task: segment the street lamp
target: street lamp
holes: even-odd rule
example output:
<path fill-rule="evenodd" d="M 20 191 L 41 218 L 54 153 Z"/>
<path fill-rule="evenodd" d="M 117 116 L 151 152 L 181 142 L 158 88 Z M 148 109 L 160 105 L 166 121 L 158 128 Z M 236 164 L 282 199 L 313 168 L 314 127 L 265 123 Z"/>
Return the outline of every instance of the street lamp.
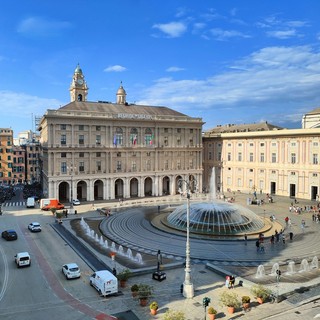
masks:
<path fill-rule="evenodd" d="M 182 185 L 184 184 L 186 185 L 187 199 L 187 225 L 186 254 L 185 275 L 185 280 L 183 284 L 183 296 L 186 298 L 193 298 L 194 296 L 194 289 L 193 284 L 191 280 L 190 254 L 190 237 L 189 233 L 190 223 L 190 199 L 191 187 L 195 188 L 196 184 L 196 180 L 192 177 L 192 178 L 187 181 L 187 180 L 181 179 L 178 181 L 178 185 L 181 193 L 182 191 Z"/>

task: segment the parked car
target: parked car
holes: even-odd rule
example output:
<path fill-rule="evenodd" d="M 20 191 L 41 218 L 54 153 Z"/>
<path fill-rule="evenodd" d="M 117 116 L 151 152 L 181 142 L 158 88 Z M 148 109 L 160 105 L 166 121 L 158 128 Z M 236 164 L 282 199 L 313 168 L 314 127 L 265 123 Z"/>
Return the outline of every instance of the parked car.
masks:
<path fill-rule="evenodd" d="M 2 232 L 2 238 L 6 239 L 8 241 L 12 240 L 16 240 L 18 239 L 18 235 L 17 235 L 16 231 L 11 229 L 12 230 L 6 230 Z"/>
<path fill-rule="evenodd" d="M 80 205 L 80 201 L 77 199 L 73 199 L 72 203 L 74 204 L 72 205 Z"/>
<path fill-rule="evenodd" d="M 80 278 L 81 274 L 81 273 L 80 269 L 76 263 L 70 263 L 63 265 L 62 269 L 62 273 L 65 275 L 66 279 L 79 278 Z"/>
<path fill-rule="evenodd" d="M 28 229 L 32 232 L 41 232 L 41 225 L 37 222 L 33 222 L 28 225 Z"/>

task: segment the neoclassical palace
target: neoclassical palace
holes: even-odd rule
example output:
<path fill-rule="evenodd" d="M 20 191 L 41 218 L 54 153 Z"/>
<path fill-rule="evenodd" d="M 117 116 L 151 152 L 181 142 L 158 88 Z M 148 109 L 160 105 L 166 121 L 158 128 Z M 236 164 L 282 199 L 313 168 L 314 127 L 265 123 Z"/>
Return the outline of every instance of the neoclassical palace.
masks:
<path fill-rule="evenodd" d="M 302 129 L 285 129 L 265 123 L 241 125 L 233 125 L 219 126 L 204 133 L 203 141 L 204 149 L 203 155 L 204 177 L 204 186 L 208 186 L 210 177 L 214 171 L 218 191 L 225 192 L 229 190 L 250 193 L 266 193 L 294 198 L 302 198 L 312 200 L 319 200 L 320 184 L 320 168 L 319 164 L 320 156 L 320 107 L 303 116 Z"/>
<path fill-rule="evenodd" d="M 87 101 L 88 89 L 83 72 L 78 64 L 74 72 L 70 90 L 71 102 L 56 110 L 47 110 L 40 121 L 39 130 L 41 135 L 40 142 L 42 147 L 41 166 L 43 190 L 46 197 L 58 198 L 62 201 L 76 198 L 88 201 L 153 196 L 172 195 L 177 193 L 179 189 L 179 180 L 195 179 L 197 183 L 196 190 L 202 190 L 202 154 L 203 150 L 202 141 L 202 119 L 190 117 L 166 107 L 138 105 L 127 103 L 126 98 L 126 92 L 121 84 L 116 94 L 116 103 L 104 101 L 92 102 Z"/>

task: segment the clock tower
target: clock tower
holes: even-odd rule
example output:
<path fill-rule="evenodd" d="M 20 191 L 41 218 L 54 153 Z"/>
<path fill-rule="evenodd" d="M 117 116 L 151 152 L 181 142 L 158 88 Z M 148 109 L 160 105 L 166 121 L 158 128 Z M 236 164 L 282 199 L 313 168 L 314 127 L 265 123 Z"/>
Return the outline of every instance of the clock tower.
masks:
<path fill-rule="evenodd" d="M 84 76 L 82 72 L 82 70 L 78 64 L 74 72 L 73 78 L 69 89 L 70 93 L 71 102 L 78 101 L 87 101 L 88 88 L 85 79 L 84 81 Z"/>

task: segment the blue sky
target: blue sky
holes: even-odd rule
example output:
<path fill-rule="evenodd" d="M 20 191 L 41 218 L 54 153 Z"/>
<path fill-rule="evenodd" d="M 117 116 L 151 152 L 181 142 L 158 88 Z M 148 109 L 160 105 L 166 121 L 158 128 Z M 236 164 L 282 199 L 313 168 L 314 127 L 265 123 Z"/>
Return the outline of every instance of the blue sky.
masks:
<path fill-rule="evenodd" d="M 89 87 L 88 101 L 102 100 L 115 102 L 117 89 L 122 81 L 127 94 L 127 102 L 157 106 L 166 106 L 191 116 L 204 118 L 204 131 L 220 124 L 266 122 L 289 128 L 300 128 L 302 115 L 320 106 L 320 0 L 264 0 L 229 1 L 213 0 L 161 0 L 93 0 L 63 1 L 24 0 L 17 5 L 15 1 L 2 1 L 0 14 L 0 127 L 12 127 L 15 137 L 19 131 L 34 129 L 33 116 L 42 116 L 47 109 L 56 109 L 70 102 L 69 88 L 74 70 L 79 62 Z"/>

